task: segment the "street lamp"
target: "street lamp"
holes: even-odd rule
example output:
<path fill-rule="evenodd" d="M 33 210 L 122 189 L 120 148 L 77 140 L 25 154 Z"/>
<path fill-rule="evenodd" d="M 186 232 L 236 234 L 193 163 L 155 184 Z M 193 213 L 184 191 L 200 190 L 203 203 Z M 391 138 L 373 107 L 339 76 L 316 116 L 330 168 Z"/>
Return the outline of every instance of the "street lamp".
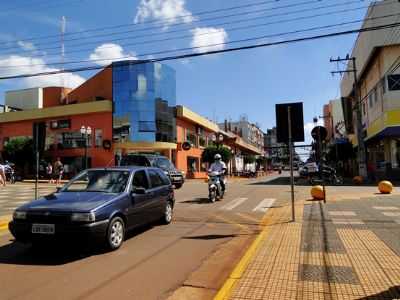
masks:
<path fill-rule="evenodd" d="M 92 132 L 92 131 L 91 127 L 88 126 L 86 127 L 82 125 L 80 131 L 85 142 L 85 154 L 84 158 L 85 162 L 85 169 L 89 168 L 88 167 L 88 149 L 89 139 Z"/>
<path fill-rule="evenodd" d="M 212 137 L 212 141 L 217 144 L 218 149 L 221 143 L 222 143 L 224 138 L 222 134 L 220 133 L 218 134 L 213 134 Z"/>

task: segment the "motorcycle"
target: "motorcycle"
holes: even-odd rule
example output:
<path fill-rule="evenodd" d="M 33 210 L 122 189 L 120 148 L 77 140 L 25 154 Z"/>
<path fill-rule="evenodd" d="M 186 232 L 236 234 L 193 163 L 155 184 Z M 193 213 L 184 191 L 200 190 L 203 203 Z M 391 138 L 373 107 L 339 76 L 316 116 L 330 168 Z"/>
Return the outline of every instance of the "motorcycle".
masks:
<path fill-rule="evenodd" d="M 322 171 L 320 174 L 319 172 L 315 173 L 310 176 L 310 184 L 314 185 L 314 184 L 318 183 L 318 181 L 322 180 L 323 182 L 336 185 L 340 185 L 343 184 L 343 179 L 341 176 L 337 175 L 336 169 L 326 165 L 322 165 Z"/>
<path fill-rule="evenodd" d="M 15 165 L 15 164 L 8 162 L 6 162 L 5 166 L 5 170 L 6 180 L 13 184 L 16 182 Z"/>
<path fill-rule="evenodd" d="M 221 184 L 221 180 L 225 180 L 220 177 L 224 174 L 219 172 L 213 171 L 215 172 L 210 172 L 208 175 L 208 180 L 209 200 L 210 202 L 214 202 L 217 200 L 222 199 L 224 195 L 224 191 L 222 188 Z"/>

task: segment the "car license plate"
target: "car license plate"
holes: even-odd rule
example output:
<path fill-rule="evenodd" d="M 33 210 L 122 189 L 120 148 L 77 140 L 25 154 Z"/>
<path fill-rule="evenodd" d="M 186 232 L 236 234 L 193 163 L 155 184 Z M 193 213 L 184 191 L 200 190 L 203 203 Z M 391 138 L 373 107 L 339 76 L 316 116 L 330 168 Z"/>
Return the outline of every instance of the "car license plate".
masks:
<path fill-rule="evenodd" d="M 53 224 L 33 224 L 32 227 L 32 233 L 37 234 L 54 234 L 55 232 L 55 225 Z"/>

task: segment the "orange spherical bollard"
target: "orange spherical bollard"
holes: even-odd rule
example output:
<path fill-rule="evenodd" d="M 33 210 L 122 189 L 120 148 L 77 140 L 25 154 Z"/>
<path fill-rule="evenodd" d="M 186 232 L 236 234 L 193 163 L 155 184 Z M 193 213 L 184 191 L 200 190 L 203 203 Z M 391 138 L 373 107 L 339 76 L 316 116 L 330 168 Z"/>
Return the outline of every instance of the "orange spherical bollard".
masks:
<path fill-rule="evenodd" d="M 353 179 L 353 183 L 359 185 L 363 182 L 363 177 L 361 176 L 355 176 Z"/>
<path fill-rule="evenodd" d="M 389 181 L 383 180 L 385 181 L 380 181 L 378 185 L 378 190 L 379 188 L 380 193 L 385 194 L 390 194 L 392 192 L 393 188 L 393 186 L 391 182 Z"/>
<path fill-rule="evenodd" d="M 311 196 L 316 200 L 323 200 L 324 198 L 324 194 L 323 187 L 319 185 L 318 185 L 311 187 Z"/>

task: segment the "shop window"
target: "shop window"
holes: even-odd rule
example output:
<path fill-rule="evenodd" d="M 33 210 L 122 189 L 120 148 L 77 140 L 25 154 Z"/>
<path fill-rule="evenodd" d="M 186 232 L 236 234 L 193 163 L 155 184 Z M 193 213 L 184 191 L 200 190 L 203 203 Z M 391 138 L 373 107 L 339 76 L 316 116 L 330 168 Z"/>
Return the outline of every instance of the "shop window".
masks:
<path fill-rule="evenodd" d="M 187 157 L 187 169 L 189 173 L 193 173 L 198 172 L 198 158 L 194 157 Z"/>
<path fill-rule="evenodd" d="M 83 148 L 85 147 L 85 139 L 79 131 L 75 131 L 73 132 L 64 132 L 59 134 L 57 138 L 58 142 L 58 148 L 64 149 Z M 91 136 L 89 136 L 88 141 L 88 147 L 92 147 L 92 140 Z"/>
<path fill-rule="evenodd" d="M 387 76 L 388 82 L 388 89 L 391 90 L 400 90 L 400 74 L 392 74 Z"/>
<path fill-rule="evenodd" d="M 95 146 L 98 147 L 102 147 L 103 139 L 103 133 L 102 129 L 95 129 Z"/>

